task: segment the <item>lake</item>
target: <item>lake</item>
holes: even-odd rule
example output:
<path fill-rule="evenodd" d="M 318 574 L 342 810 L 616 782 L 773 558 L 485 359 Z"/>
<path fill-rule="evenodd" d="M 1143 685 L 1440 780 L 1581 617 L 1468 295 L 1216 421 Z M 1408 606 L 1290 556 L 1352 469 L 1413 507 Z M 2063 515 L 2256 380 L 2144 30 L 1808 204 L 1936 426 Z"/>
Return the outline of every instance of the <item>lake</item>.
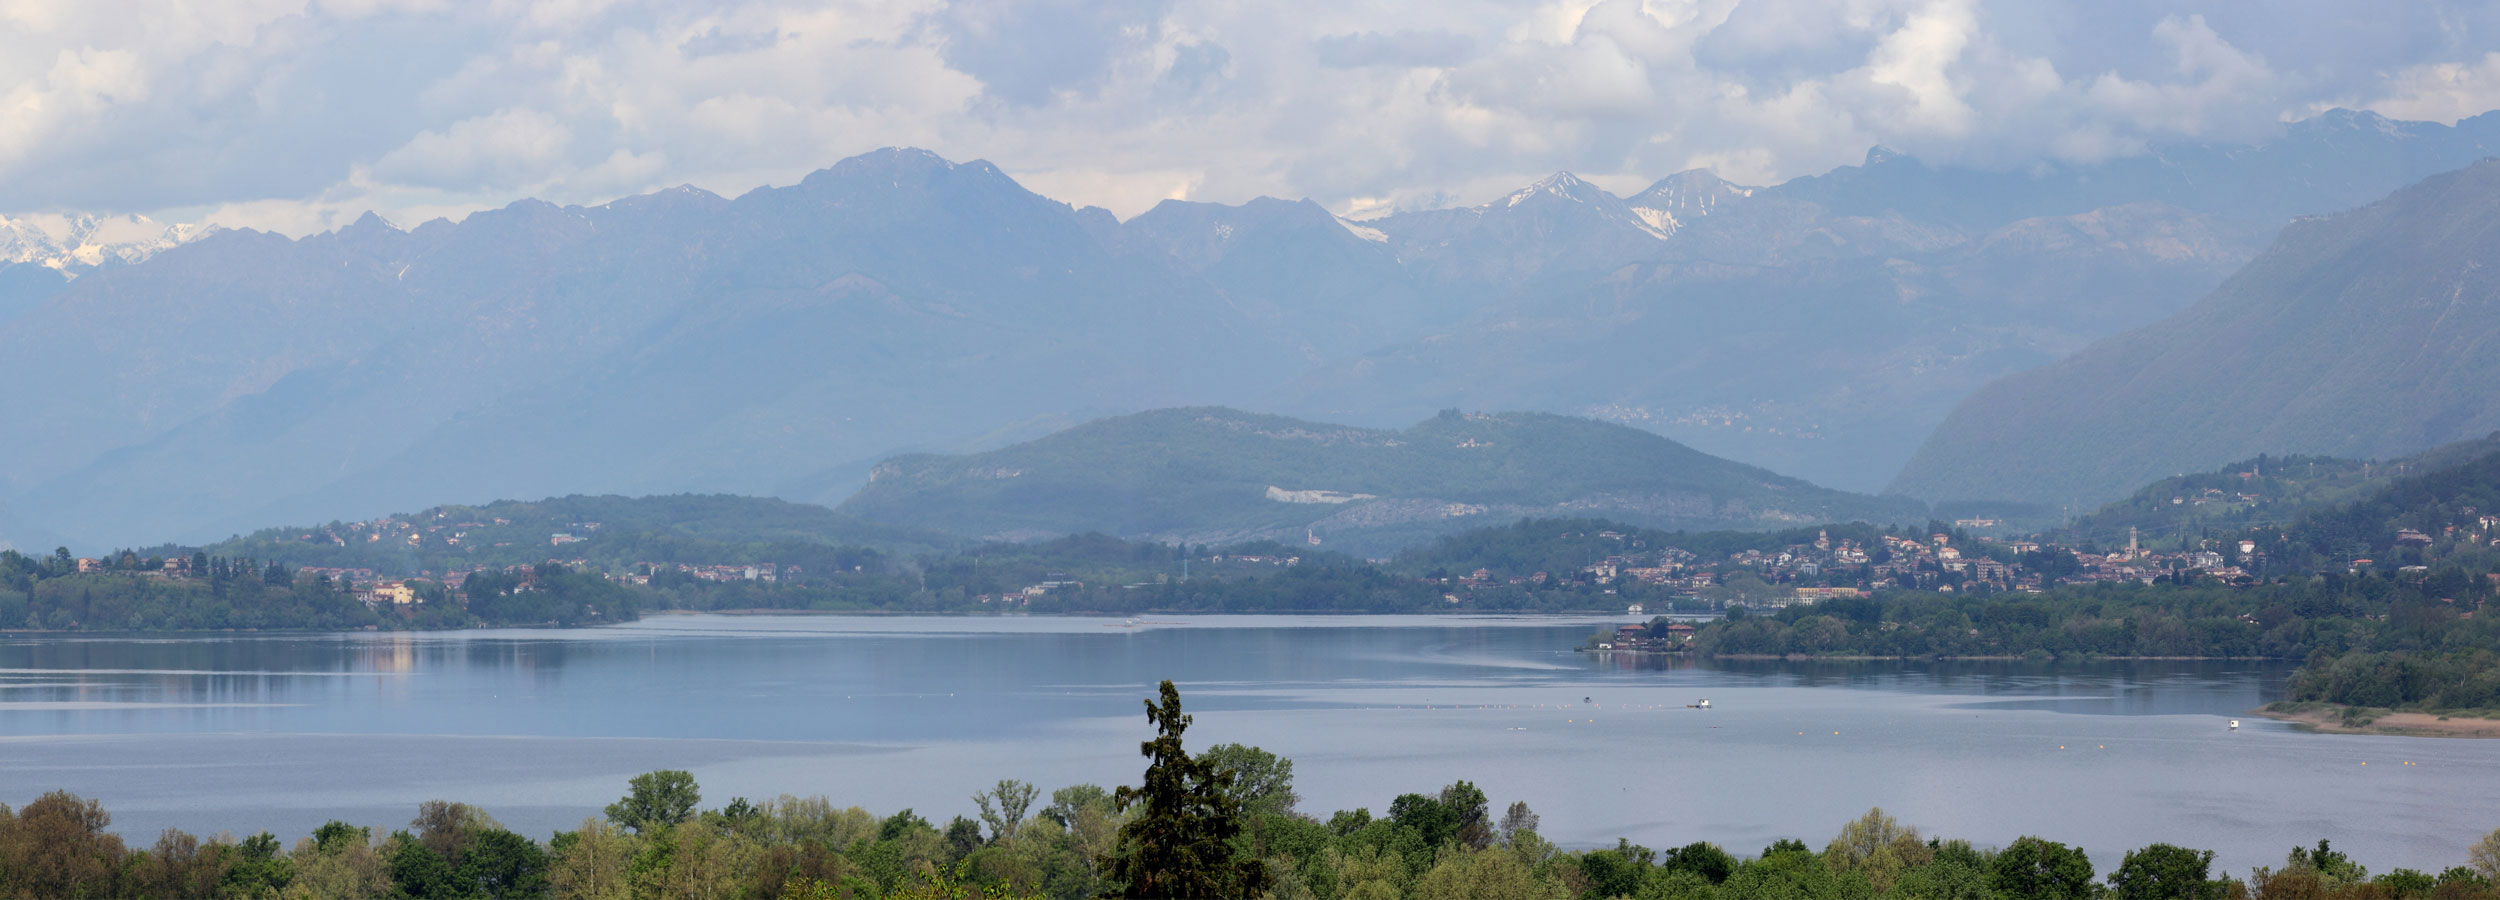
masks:
<path fill-rule="evenodd" d="M 968 796 L 1004 776 L 1042 785 L 1134 783 L 1149 730 L 1140 705 L 1161 678 L 1175 679 L 1196 722 L 1187 743 L 1249 742 L 1294 759 L 1304 812 L 1386 807 L 1393 796 L 1471 779 L 1500 807 L 1524 799 L 1542 816 L 1545 836 L 1571 846 L 1610 845 L 1619 835 L 1656 848 L 1709 839 L 1745 856 L 1784 836 L 1820 847 L 1847 820 L 1878 804 L 1921 830 L 1995 845 L 2027 832 L 2085 847 L 2102 874 L 2128 849 L 2159 840 L 2215 850 L 2236 875 L 2325 836 L 2375 870 L 2460 865 L 2468 844 L 2500 824 L 2500 742 L 2311 734 L 2239 713 L 2278 697 L 2288 666 L 2231 662 L 1705 664 L 1571 652 L 1600 620 L 1448 617 L 1157 617 L 1153 619 L 744 616 L 664 616 L 602 629 L 399 634 L 16 637 L 0 639 L 0 801 L 19 804 L 55 787 L 102 799 L 118 830 L 143 845 L 161 828 L 300 836 L 327 819 L 399 828 L 426 798 L 463 800 L 540 839 L 615 800 L 629 775 L 660 767 L 692 770 L 710 807 L 736 797 L 821 794 L 883 814 L 907 806 L 936 821 L 973 811 Z"/>

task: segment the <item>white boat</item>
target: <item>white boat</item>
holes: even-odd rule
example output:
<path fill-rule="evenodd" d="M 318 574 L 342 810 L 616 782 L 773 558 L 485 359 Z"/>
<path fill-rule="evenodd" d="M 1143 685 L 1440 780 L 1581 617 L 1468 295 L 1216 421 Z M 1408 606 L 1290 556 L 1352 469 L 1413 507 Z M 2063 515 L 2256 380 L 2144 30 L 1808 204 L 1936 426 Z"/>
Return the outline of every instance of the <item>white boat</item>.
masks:
<path fill-rule="evenodd" d="M 1702 699 L 1692 706 L 1698 709 L 1711 709 L 1711 702 L 1707 699 Z"/>
<path fill-rule="evenodd" d="M 2228 729 L 2235 730 L 2240 727 L 2240 722 L 2236 718 L 2228 721 Z"/>

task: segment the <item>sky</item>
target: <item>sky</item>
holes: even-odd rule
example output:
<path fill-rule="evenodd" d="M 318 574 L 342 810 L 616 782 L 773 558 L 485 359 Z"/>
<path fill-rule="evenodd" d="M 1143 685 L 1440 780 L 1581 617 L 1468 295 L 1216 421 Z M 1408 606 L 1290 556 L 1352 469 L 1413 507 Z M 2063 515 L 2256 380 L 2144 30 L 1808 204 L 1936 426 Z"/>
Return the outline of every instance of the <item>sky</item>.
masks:
<path fill-rule="evenodd" d="M 1482 201 L 1561 169 L 1625 194 L 1688 167 L 1759 185 L 1856 162 L 1876 143 L 1932 160 L 2007 169 L 2135 154 L 2163 141 L 2258 141 L 2285 122 L 2339 106 L 2446 123 L 2500 106 L 2500 3 L 2318 0 L 1551 0 L 1547 2 L 1324 0 L 932 0 L 702 3 L 670 0 L 0 0 L 0 213 L 130 213 L 301 235 L 342 226 L 370 208 L 405 226 L 532 197 L 585 204 L 687 183 L 735 197 L 882 146 L 920 146 L 955 160 L 988 159 L 1038 193 L 1131 216 L 1166 198 L 1238 202 L 1260 195 L 1312 199 L 1348 216 Z"/>

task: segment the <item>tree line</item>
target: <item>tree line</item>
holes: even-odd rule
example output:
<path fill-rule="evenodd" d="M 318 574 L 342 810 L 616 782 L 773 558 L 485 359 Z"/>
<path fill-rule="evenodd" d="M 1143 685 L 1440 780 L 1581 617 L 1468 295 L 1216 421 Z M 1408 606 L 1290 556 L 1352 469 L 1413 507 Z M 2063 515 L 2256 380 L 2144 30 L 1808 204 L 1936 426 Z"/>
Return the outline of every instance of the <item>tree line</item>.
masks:
<path fill-rule="evenodd" d="M 2292 702 L 2323 702 L 2355 707 L 2429 711 L 2500 710 L 2500 656 L 2484 646 L 2436 651 L 2359 651 L 2336 655 L 2321 652 L 2306 662 L 2289 681 L 2287 693 Z"/>
<path fill-rule="evenodd" d="M 1930 592 L 1882 592 L 1866 598 L 1838 598 L 1757 615 L 1738 611 L 1698 627 L 1694 645 L 1705 654 L 1728 656 L 1856 656 L 1889 658 L 1986 657 L 2080 658 L 2099 657 L 2181 657 L 2306 659 L 2315 653 L 2435 651 L 2461 647 L 2500 647 L 2500 618 L 2473 615 L 2488 591 L 2462 579 L 2454 596 L 2441 580 L 2337 572 L 2249 586 L 2112 583 L 2063 587 L 2038 594 L 1962 595 Z"/>
<path fill-rule="evenodd" d="M 1747 857 L 1706 841 L 1660 851 L 1629 843 L 1567 851 L 1538 836 L 1539 817 L 1520 801 L 1495 814 L 1484 792 L 1466 781 L 1396 797 L 1381 816 L 1360 808 L 1320 817 L 1300 812 L 1289 760 L 1238 743 L 1190 753 L 1182 741 L 1192 721 L 1170 681 L 1145 706 L 1154 737 L 1139 745 L 1147 764 L 1136 787 L 1069 786 L 1049 794 L 1009 779 L 971 797 L 972 811 L 941 824 L 907 809 L 882 816 L 813 796 L 705 806 L 693 775 L 672 769 L 638 775 L 604 812 L 542 842 L 513 832 L 473 805 L 429 800 L 404 827 L 385 832 L 333 820 L 287 848 L 271 833 L 204 839 L 170 828 L 145 847 L 127 846 L 98 802 L 57 791 L 0 814 L 0 896 L 101 898 L 586 898 L 759 898 L 765 900 L 935 900 L 939 898 L 1274 898 L 1278 900 L 2332 900 L 2492 900 L 2500 897 L 2500 831 L 2482 838 L 2457 865 L 2434 874 L 2399 868 L 2375 874 L 2324 839 L 2242 878 L 2214 870 L 2212 851 L 2156 843 L 2125 853 L 2104 876 L 2083 850 L 2030 834 L 1993 848 L 1925 834 L 1876 809 L 1844 825 L 1821 848 L 1784 838 Z"/>
<path fill-rule="evenodd" d="M 641 609 L 642 595 L 611 579 L 553 564 L 542 564 L 520 573 L 479 573 L 457 593 L 439 582 L 414 581 L 414 604 L 367 603 L 350 584 L 279 562 L 194 553 L 177 563 L 124 551 L 107 557 L 86 572 L 65 548 L 41 558 L 0 550 L 0 630 L 102 631 L 324 630 L 465 628 L 492 625 L 578 625 L 632 621 Z"/>

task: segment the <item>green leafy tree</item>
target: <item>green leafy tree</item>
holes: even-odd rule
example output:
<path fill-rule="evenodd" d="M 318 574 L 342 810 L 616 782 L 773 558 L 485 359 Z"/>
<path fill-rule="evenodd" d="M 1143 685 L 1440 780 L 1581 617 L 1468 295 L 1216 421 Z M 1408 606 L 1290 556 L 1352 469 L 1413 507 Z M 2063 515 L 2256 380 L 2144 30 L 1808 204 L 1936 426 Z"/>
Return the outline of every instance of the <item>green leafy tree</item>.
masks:
<path fill-rule="evenodd" d="M 2314 848 L 2295 848 L 2287 855 L 2287 867 L 2294 871 L 2314 872 L 2331 884 L 2354 884 L 2367 880 L 2367 869 L 2354 861 L 2345 853 L 2332 849 L 2330 840 L 2321 839 Z"/>
<path fill-rule="evenodd" d="M 1293 762 L 1257 747 L 1234 743 L 1214 745 L 1199 756 L 1202 761 L 1231 776 L 1228 794 L 1247 816 L 1291 814 L 1299 800 L 1293 789 Z"/>
<path fill-rule="evenodd" d="M 1111 793 L 1098 785 L 1080 784 L 1058 789 L 1051 794 L 1051 804 L 1043 809 L 1040 815 L 1064 827 L 1073 827 L 1081 811 L 1095 807 L 1110 808 L 1116 806 Z"/>
<path fill-rule="evenodd" d="M 1654 858 L 1652 850 L 1619 839 L 1617 847 L 1589 852 L 1580 859 L 1581 873 L 1587 884 L 1587 895 L 1604 898 L 1633 895 L 1650 876 Z"/>
<path fill-rule="evenodd" d="M 2083 850 L 2031 836 L 2023 836 L 1999 852 L 1991 867 L 1991 886 L 1999 893 L 2013 900 L 2089 900 L 2093 891 L 2093 868 Z"/>
<path fill-rule="evenodd" d="M 1241 832 L 1240 810 L 1228 795 L 1227 775 L 1185 752 L 1181 738 L 1193 719 L 1184 713 L 1176 687 L 1169 679 L 1160 684 L 1160 702 L 1145 701 L 1147 720 L 1157 728 L 1157 737 L 1141 744 L 1140 751 L 1149 761 L 1141 787 L 1121 786 L 1114 796 L 1122 809 L 1139 812 L 1122 830 L 1122 845 L 1111 867 L 1128 898 L 1228 898 L 1253 896 L 1267 884 L 1261 861 L 1232 859 L 1232 840 Z"/>
<path fill-rule="evenodd" d="M 625 834 L 612 824 L 597 818 L 588 818 L 576 831 L 560 833 L 552 842 L 548 876 L 551 888 L 562 897 L 583 900 L 624 900 L 629 897 L 628 866 L 636 854 L 635 839 Z"/>
<path fill-rule="evenodd" d="M 943 832 L 950 859 L 960 860 L 985 846 L 980 823 L 961 816 L 955 816 Z"/>
<path fill-rule="evenodd" d="M 1660 867 L 1667 870 L 1690 872 L 1713 884 L 1724 882 L 1738 867 L 1738 861 L 1719 846 L 1705 842 L 1696 842 L 1665 852 L 1660 859 Z"/>
<path fill-rule="evenodd" d="M 2164 843 L 2156 843 L 2127 854 L 2109 879 L 2116 900 L 2220 900 L 2227 888 L 2223 883 L 2208 878 L 2214 852 L 2193 850 Z"/>
<path fill-rule="evenodd" d="M 2468 851 L 2468 865 L 2487 880 L 2500 883 L 2500 830 L 2496 830 L 2485 836 Z"/>
<path fill-rule="evenodd" d="M 238 898 L 276 898 L 294 878 L 294 866 L 280 851 L 279 842 L 272 833 L 260 832 L 226 849 L 224 856 L 226 869 L 221 886 L 221 895 Z"/>
<path fill-rule="evenodd" d="M 2000 900 L 1990 887 L 1990 874 L 1986 859 L 1965 841 L 1942 841 L 1935 846 L 1930 863 L 1907 870 L 1894 886 L 1892 895 L 1923 900 Z"/>
<path fill-rule="evenodd" d="M 973 795 L 981 819 L 989 828 L 992 841 L 1005 841 L 1011 839 L 1024 822 L 1028 811 L 1039 793 L 1032 784 L 1012 779 L 1002 779 L 992 789 Z"/>
<path fill-rule="evenodd" d="M 1717 896 L 1723 900 L 1789 900 L 1793 898 L 1812 898 L 1816 900 L 1868 900 L 1874 896 L 1873 886 L 1857 873 L 1839 873 L 1823 863 L 1799 842 L 1785 841 L 1785 847 L 1775 844 L 1776 851 L 1745 864 L 1719 887 Z"/>
<path fill-rule="evenodd" d="M 439 853 L 418 841 L 410 839 L 396 841 L 396 848 L 390 855 L 389 873 L 391 880 L 404 895 L 414 900 L 453 900 L 467 897 L 467 891 L 463 890 L 455 867 Z"/>
<path fill-rule="evenodd" d="M 657 770 L 632 777 L 629 782 L 629 794 L 604 809 L 608 819 L 641 834 L 687 821 L 692 817 L 701 797 L 693 775 L 684 770 Z"/>
<path fill-rule="evenodd" d="M 1530 869 L 1511 853 L 1462 851 L 1453 847 L 1442 850 L 1434 866 L 1417 879 L 1414 890 L 1415 896 L 1440 900 L 1521 900 L 1527 898 L 1556 896 L 1557 887 L 1541 882 Z"/>
<path fill-rule="evenodd" d="M 480 832 L 472 840 L 455 871 L 456 879 L 466 896 L 495 899 L 545 897 L 550 887 L 550 860 L 545 850 L 529 839 L 499 827 Z"/>
<path fill-rule="evenodd" d="M 2395 898 L 2410 898 L 2427 897 L 2437 888 L 2438 880 L 2432 875 L 2411 869 L 2397 868 L 2386 873 L 2373 880 L 2370 884 L 2383 888 Z"/>
<path fill-rule="evenodd" d="M 1824 862 L 1838 872 L 1855 872 L 1865 877 L 1880 891 L 1889 891 L 1905 871 L 1928 863 L 1933 853 L 1914 828 L 1905 828 L 1878 807 L 1844 826 L 1823 853 Z"/>
<path fill-rule="evenodd" d="M 1498 830 L 1501 841 L 1505 844 L 1516 843 L 1522 833 L 1534 835 L 1541 823 L 1540 817 L 1523 801 L 1514 801 L 1506 810 L 1498 826 Z"/>

